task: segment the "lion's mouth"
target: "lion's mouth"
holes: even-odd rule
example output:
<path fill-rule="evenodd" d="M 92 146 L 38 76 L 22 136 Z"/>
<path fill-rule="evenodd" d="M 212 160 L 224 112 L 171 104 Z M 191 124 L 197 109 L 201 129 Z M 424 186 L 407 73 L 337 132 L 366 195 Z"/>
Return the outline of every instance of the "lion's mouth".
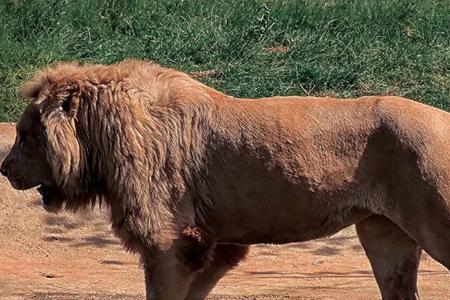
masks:
<path fill-rule="evenodd" d="M 8 179 L 11 185 L 14 189 L 21 190 L 25 190 L 23 182 L 23 178 L 19 176 L 15 177 L 8 177 Z"/>

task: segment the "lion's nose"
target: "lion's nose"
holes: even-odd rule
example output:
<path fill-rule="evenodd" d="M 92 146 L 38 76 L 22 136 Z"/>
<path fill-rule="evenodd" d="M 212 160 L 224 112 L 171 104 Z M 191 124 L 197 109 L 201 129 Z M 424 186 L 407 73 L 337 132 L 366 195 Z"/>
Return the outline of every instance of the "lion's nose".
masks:
<path fill-rule="evenodd" d="M 2 175 L 7 177 L 9 172 L 8 171 L 8 164 L 6 160 L 2 163 L 2 164 L 0 168 L 0 172 Z"/>

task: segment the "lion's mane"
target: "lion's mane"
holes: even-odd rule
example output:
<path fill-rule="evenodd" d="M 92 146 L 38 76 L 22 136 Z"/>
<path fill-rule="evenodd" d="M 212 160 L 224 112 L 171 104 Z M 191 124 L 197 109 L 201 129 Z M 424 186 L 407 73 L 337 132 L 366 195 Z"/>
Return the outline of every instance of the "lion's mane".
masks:
<path fill-rule="evenodd" d="M 139 242 L 148 243 L 170 233 L 175 227 L 164 223 L 177 213 L 172 202 L 182 199 L 186 186 L 193 184 L 192 177 L 199 172 L 203 163 L 208 135 L 204 125 L 211 111 L 209 97 L 220 98 L 221 94 L 196 81 L 184 73 L 161 67 L 150 62 L 130 60 L 109 66 L 69 63 L 60 64 L 44 70 L 33 80 L 23 86 L 22 94 L 38 105 L 41 112 L 41 121 L 46 128 L 48 154 L 47 158 L 51 165 L 54 177 L 67 198 L 65 205 L 66 209 L 75 210 L 102 200 L 111 207 L 113 228 L 128 248 L 134 249 Z M 122 230 L 125 223 L 135 227 Z M 130 236 L 128 232 L 140 232 L 135 236 Z M 187 105 L 193 101 L 197 105 Z"/>

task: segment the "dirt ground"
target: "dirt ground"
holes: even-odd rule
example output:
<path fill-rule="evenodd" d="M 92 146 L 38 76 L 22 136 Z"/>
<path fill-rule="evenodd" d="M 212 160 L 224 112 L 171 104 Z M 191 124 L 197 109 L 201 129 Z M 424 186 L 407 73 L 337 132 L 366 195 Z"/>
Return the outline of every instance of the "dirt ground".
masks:
<path fill-rule="evenodd" d="M 119 242 L 110 232 L 106 209 L 83 212 L 76 216 L 64 213 L 57 215 L 45 213 L 42 208 L 40 197 L 35 190 L 21 192 L 13 190 L 2 176 L 0 183 L 0 300 L 43 299 L 90 299 L 123 300 L 144 299 L 143 275 L 136 257 L 124 251 Z M 331 237 L 306 243 L 277 246 L 259 245 L 253 247 L 247 260 L 221 280 L 208 299 L 381 299 L 368 262 L 352 228 L 349 228 Z M 450 273 L 425 254 L 420 265 L 419 286 L 422 299 L 450 299 Z M 14 138 L 14 128 L 12 124 L 1 124 L 0 129 L 0 162 Z"/>

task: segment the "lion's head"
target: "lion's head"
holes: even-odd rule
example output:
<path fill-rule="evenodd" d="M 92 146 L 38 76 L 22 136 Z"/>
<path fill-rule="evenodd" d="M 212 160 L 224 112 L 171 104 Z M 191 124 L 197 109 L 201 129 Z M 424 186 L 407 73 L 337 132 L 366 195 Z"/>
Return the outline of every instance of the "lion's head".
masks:
<path fill-rule="evenodd" d="M 190 130 L 190 126 L 182 125 L 178 118 L 177 105 L 184 109 L 184 103 L 176 104 L 181 95 L 188 95 L 197 101 L 204 98 L 203 86 L 183 73 L 160 67 L 150 62 L 130 60 L 107 66 L 71 63 L 63 63 L 44 70 L 22 87 L 22 95 L 31 101 L 17 125 L 17 139 L 11 151 L 1 166 L 1 174 L 6 175 L 16 189 L 27 189 L 38 186 L 46 209 L 57 210 L 63 207 L 73 211 L 103 199 L 109 206 L 118 198 L 122 199 L 126 196 L 137 198 L 151 197 L 145 193 L 152 184 L 154 193 L 168 193 L 172 190 L 161 184 L 153 184 L 155 180 L 169 176 L 182 176 L 177 173 L 182 162 L 180 158 L 187 150 L 179 151 L 180 147 L 200 147 L 201 138 L 197 139 L 198 145 L 187 139 L 192 133 L 183 134 L 180 130 Z M 183 113 L 190 125 L 194 112 Z M 188 161 L 199 162 L 201 158 Z"/>
<path fill-rule="evenodd" d="M 49 72 L 43 73 L 24 85 L 22 89 L 22 94 L 31 100 L 16 127 L 16 140 L 10 152 L 1 165 L 1 173 L 6 176 L 14 188 L 24 190 L 39 186 L 38 190 L 42 197 L 44 207 L 51 211 L 57 211 L 64 206 L 74 208 L 80 204 L 81 198 L 86 198 L 90 191 L 83 177 L 86 165 L 86 150 L 76 125 L 77 112 L 80 101 L 81 88 L 75 73 L 69 72 L 77 66 L 68 64 L 59 68 L 57 74 Z"/>

